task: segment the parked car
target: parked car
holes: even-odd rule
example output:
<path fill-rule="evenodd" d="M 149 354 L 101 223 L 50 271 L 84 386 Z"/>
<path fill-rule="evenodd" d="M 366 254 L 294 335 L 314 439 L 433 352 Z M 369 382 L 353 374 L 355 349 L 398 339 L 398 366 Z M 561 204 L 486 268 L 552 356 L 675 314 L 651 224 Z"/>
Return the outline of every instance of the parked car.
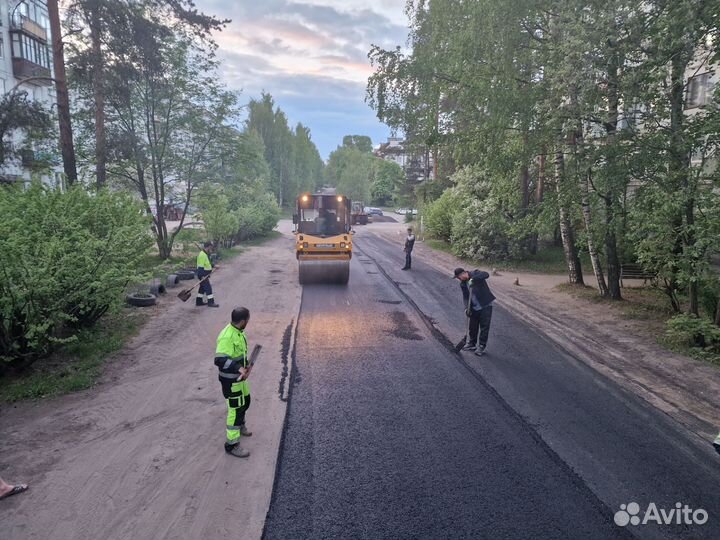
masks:
<path fill-rule="evenodd" d="M 394 211 L 398 214 L 403 215 L 404 215 L 408 213 L 408 209 L 403 208 L 399 208 Z"/>
<path fill-rule="evenodd" d="M 413 209 L 409 211 L 413 215 L 417 215 L 418 213 L 417 209 Z"/>
<path fill-rule="evenodd" d="M 367 214 L 373 216 L 371 215 L 384 216 L 383 211 L 379 208 L 373 207 L 369 207 L 365 209 Z"/>

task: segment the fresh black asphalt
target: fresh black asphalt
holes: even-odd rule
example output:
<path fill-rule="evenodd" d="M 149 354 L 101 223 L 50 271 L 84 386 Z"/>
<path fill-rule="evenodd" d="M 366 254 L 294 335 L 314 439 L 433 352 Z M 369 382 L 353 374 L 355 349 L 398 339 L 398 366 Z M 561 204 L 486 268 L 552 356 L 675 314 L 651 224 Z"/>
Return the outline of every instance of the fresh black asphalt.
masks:
<path fill-rule="evenodd" d="M 289 408 L 272 501 L 264 533 L 266 539 L 343 538 L 627 538 L 720 538 L 720 462 L 711 449 L 663 414 L 564 353 L 502 308 L 502 297 L 496 305 L 488 357 L 452 354 L 447 345 L 462 336 L 464 320 L 457 283 L 417 259 L 411 272 L 399 272 L 402 254 L 398 247 L 372 235 L 359 235 L 349 286 L 305 286 L 297 332 Z M 618 527 L 612 517 L 622 504 L 634 502 L 672 509 L 677 501 L 709 511 L 709 522 L 703 526 L 649 525 Z M 431 321 L 457 327 L 457 335 L 445 337 L 434 330 Z"/>

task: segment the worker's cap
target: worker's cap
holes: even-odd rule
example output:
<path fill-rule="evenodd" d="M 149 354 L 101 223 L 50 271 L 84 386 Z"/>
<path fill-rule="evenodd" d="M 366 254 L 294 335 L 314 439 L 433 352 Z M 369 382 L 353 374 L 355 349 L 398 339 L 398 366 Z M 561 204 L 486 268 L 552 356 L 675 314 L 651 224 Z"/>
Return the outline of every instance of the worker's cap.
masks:
<path fill-rule="evenodd" d="M 208 247 L 212 247 L 212 242 L 208 241 L 207 241 L 203 243 L 203 247 L 208 248 Z"/>
<path fill-rule="evenodd" d="M 460 275 L 466 271 L 463 268 L 459 267 L 454 270 L 454 278 L 459 278 Z"/>

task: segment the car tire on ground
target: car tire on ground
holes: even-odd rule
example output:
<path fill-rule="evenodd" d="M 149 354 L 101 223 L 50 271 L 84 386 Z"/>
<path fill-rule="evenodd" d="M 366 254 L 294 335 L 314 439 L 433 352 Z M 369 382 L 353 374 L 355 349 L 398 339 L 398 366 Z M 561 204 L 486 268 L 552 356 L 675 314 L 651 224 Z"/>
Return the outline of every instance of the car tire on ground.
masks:
<path fill-rule="evenodd" d="M 179 277 L 175 274 L 171 274 L 167 276 L 166 281 L 166 287 L 169 288 L 177 286 L 179 282 Z"/>
<path fill-rule="evenodd" d="M 148 307 L 156 304 L 157 298 L 155 295 L 146 293 L 132 293 L 127 295 L 126 299 L 128 304 L 132 306 L 139 307 Z"/>
<path fill-rule="evenodd" d="M 179 270 L 174 274 L 176 274 L 179 280 L 190 280 L 195 278 L 195 272 L 191 270 Z"/>
<path fill-rule="evenodd" d="M 150 293 L 153 295 L 158 296 L 166 293 L 166 288 L 164 284 L 160 283 L 153 283 L 150 287 Z"/>

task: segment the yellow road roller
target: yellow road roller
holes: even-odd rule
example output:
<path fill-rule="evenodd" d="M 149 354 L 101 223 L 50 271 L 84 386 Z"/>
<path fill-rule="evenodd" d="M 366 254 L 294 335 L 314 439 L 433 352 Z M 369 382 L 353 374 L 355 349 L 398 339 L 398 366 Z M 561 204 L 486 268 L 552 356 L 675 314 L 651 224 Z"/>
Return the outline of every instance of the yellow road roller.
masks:
<path fill-rule="evenodd" d="M 296 241 L 296 254 L 299 264 L 299 284 L 322 283 L 348 284 L 350 265 L 352 254 L 352 222 L 351 201 L 343 195 L 338 195 L 334 189 L 325 189 L 317 193 L 303 193 L 298 196 L 294 218 Z"/>

